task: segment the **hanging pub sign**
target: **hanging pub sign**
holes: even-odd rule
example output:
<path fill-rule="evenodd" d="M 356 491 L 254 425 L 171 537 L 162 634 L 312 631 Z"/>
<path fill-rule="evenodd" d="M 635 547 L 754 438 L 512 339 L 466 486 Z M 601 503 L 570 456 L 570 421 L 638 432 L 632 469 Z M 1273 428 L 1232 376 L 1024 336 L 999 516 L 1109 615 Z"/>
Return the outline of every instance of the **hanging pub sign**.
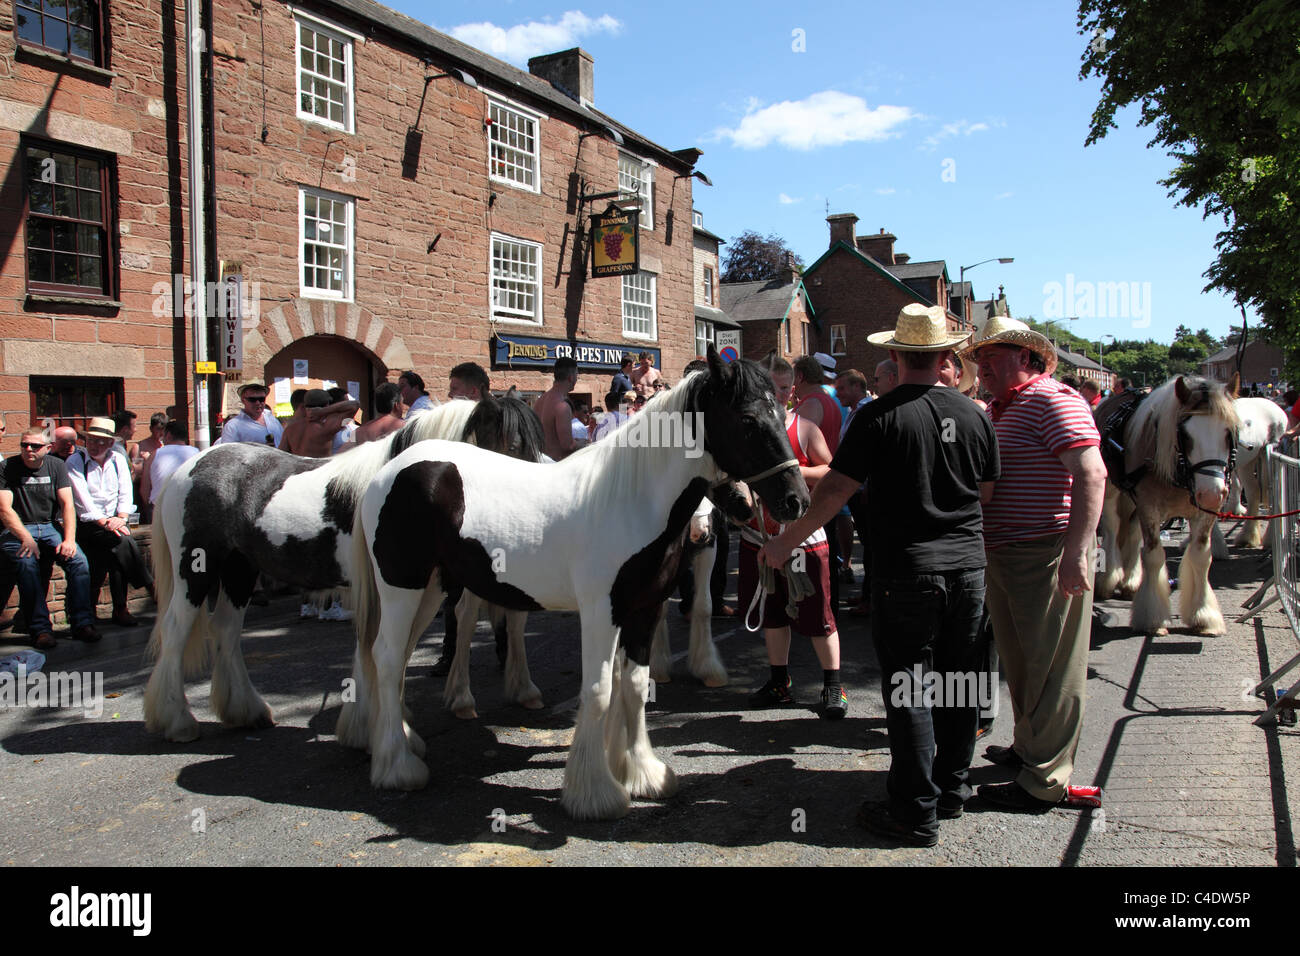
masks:
<path fill-rule="evenodd" d="M 618 371 L 624 354 L 635 359 L 644 350 L 650 354 L 656 367 L 660 367 L 661 351 L 655 348 L 573 340 L 498 334 L 490 340 L 493 369 L 551 369 L 559 357 L 573 358 L 581 369 L 613 373 Z"/>
<path fill-rule="evenodd" d="M 591 215 L 593 241 L 592 278 L 633 274 L 639 271 L 639 211 L 624 211 L 611 204 L 604 213 Z"/>

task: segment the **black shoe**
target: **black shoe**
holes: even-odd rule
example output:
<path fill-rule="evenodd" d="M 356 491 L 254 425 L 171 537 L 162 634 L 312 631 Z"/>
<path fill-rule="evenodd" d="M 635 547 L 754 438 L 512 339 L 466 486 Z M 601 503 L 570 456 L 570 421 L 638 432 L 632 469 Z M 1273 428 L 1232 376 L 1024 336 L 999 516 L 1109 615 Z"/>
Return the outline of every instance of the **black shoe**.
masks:
<path fill-rule="evenodd" d="M 100 632 L 92 625 L 84 625 L 74 629 L 71 634 L 72 639 L 86 643 L 91 643 L 98 642 L 102 636 Z"/>
<path fill-rule="evenodd" d="M 848 701 L 846 693 L 841 685 L 831 685 L 823 688 L 821 695 L 821 707 L 819 713 L 824 719 L 835 720 L 841 719 L 846 715 L 848 708 Z"/>
<path fill-rule="evenodd" d="M 754 707 L 787 707 L 796 703 L 790 691 L 792 682 L 788 675 L 784 684 L 778 684 L 775 680 L 771 679 L 758 690 L 750 695 L 749 700 L 750 705 Z"/>
<path fill-rule="evenodd" d="M 444 655 L 435 663 L 431 669 L 432 676 L 441 677 L 447 676 L 450 672 L 453 660 L 452 656 Z"/>
<path fill-rule="evenodd" d="M 991 745 L 984 751 L 984 757 L 991 762 L 1010 769 L 1020 769 L 1024 763 L 1023 759 L 1013 748 Z"/>
<path fill-rule="evenodd" d="M 957 797 L 946 794 L 939 796 L 936 807 L 936 814 L 939 819 L 954 819 L 959 818 L 963 815 L 964 803 Z"/>
<path fill-rule="evenodd" d="M 1035 797 L 1014 781 L 1009 783 L 999 784 L 987 784 L 979 786 L 977 792 L 980 798 L 1002 809 L 1017 812 L 1042 814 L 1062 805 L 1060 801 L 1054 802 Z"/>
<path fill-rule="evenodd" d="M 910 845 L 922 847 L 932 847 L 938 844 L 938 833 L 915 828 L 899 820 L 893 816 L 887 803 L 867 801 L 861 806 L 855 819 L 858 825 L 879 836 Z"/>

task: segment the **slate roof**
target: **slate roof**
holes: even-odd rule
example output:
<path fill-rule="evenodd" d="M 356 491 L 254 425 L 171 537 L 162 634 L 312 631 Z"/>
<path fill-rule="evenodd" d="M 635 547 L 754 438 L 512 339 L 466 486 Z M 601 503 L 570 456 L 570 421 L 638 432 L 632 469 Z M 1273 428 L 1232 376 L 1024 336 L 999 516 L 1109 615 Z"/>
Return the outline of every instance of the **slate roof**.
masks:
<path fill-rule="evenodd" d="M 950 283 L 948 289 L 950 298 L 961 299 L 973 294 L 970 282 L 960 282 Z"/>
<path fill-rule="evenodd" d="M 651 155 L 676 169 L 687 170 L 693 166 L 683 156 L 654 142 L 592 106 L 585 106 L 558 90 L 549 82 L 491 56 L 434 29 L 423 23 L 371 0 L 309 0 L 308 9 L 322 7 L 346 12 L 356 18 L 377 25 L 415 45 L 413 55 L 418 57 L 426 50 L 433 54 L 434 66 L 441 72 L 448 68 L 464 68 L 487 90 L 528 100 L 541 101 L 552 111 L 564 112 L 578 125 L 586 124 L 596 129 L 606 124 L 620 132 L 631 151 Z M 376 35 L 373 26 L 368 32 L 370 36 Z"/>
<path fill-rule="evenodd" d="M 785 317 L 794 297 L 801 287 L 801 282 L 782 283 L 779 279 L 772 279 L 721 284 L 721 307 L 734 321 L 742 323 L 752 321 L 779 321 Z"/>
<path fill-rule="evenodd" d="M 946 263 L 942 260 L 931 260 L 933 261 L 911 262 L 891 265 L 883 264 L 884 268 L 901 280 L 917 278 L 934 278 L 944 276 L 946 272 Z"/>
<path fill-rule="evenodd" d="M 726 244 L 724 240 L 719 236 L 702 227 L 696 226 L 693 229 L 695 235 L 702 236 L 708 239 L 715 241 L 720 245 Z"/>
<path fill-rule="evenodd" d="M 1061 347 L 1056 347 L 1059 362 L 1081 369 L 1096 371 L 1104 371 L 1098 363 L 1081 354 L 1073 352 Z"/>
<path fill-rule="evenodd" d="M 1215 363 L 1229 361 L 1235 361 L 1237 352 L 1237 345 L 1225 348 L 1202 361 L 1202 365 L 1211 363 Z"/>

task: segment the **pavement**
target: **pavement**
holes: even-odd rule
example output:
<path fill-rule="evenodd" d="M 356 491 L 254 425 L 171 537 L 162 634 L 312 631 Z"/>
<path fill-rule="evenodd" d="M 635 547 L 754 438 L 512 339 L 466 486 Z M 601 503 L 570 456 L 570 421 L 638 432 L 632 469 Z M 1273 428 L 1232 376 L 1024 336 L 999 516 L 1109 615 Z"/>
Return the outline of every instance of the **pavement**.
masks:
<path fill-rule="evenodd" d="M 863 799 L 884 799 L 889 756 L 877 668 L 866 622 L 844 615 L 841 624 L 850 716 L 832 724 L 814 715 L 821 675 L 809 643 L 796 637 L 790 664 L 800 708 L 750 711 L 744 697 L 768 676 L 761 642 L 730 619 L 714 619 L 715 638 L 732 677 L 729 687 L 707 690 L 685 672 L 686 627 L 674 601 L 669 615 L 677 657 L 673 682 L 656 685 L 648 716 L 652 744 L 681 777 L 680 793 L 661 803 L 638 801 L 622 820 L 578 824 L 558 806 L 565 754 L 572 735 L 581 664 L 576 613 L 531 614 L 527 638 L 533 677 L 549 706 L 532 712 L 505 700 L 486 623 L 480 625 L 470 667 L 480 718 L 463 722 L 441 708 L 442 679 L 428 674 L 441 644 L 441 620 L 420 640 L 408 674 L 407 701 L 429 748 L 430 786 L 419 792 L 372 791 L 366 754 L 339 747 L 332 736 L 352 650 L 351 625 L 299 619 L 296 598 L 250 610 L 243 644 L 250 675 L 276 713 L 277 727 L 257 731 L 223 728 L 208 710 L 209 683 L 194 680 L 186 687 L 203 735 L 191 744 L 170 744 L 143 730 L 142 695 L 151 668 L 144 655 L 149 629 L 104 627 L 105 639 L 94 646 L 65 641 L 48 656 L 46 671 L 102 674 L 102 714 L 46 707 L 0 706 L 0 862 L 7 866 L 208 865 L 662 865 L 1295 866 L 1296 855 L 1289 803 L 1300 761 L 1300 729 L 1252 724 L 1267 705 L 1248 690 L 1300 647 L 1277 604 L 1236 625 L 1236 610 L 1270 572 L 1261 552 L 1233 549 L 1231 560 L 1214 562 L 1210 578 L 1230 626 L 1227 635 L 1209 638 L 1178 632 L 1154 638 L 1128 632 L 1126 602 L 1100 604 L 1115 620 L 1092 630 L 1087 709 L 1074 782 L 1105 787 L 1103 811 L 1057 809 L 1040 817 L 1009 814 L 972 799 L 961 819 L 943 822 L 937 848 L 898 848 L 854 826 L 853 815 Z M 1004 712 L 977 748 L 971 783 L 999 782 L 1012 775 L 981 758 L 985 743 L 1010 744 L 1009 701 L 1003 687 Z M 1181 551 L 1177 536 L 1169 551 L 1172 577 Z M 22 646 L 0 638 L 0 658 Z"/>

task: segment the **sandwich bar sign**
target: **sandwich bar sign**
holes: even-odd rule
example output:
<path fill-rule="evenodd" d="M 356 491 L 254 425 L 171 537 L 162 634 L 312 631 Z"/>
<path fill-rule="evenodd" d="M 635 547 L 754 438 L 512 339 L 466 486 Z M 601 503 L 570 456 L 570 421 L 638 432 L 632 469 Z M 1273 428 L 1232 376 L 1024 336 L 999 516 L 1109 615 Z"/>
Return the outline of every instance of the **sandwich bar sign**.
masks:
<path fill-rule="evenodd" d="M 592 215 L 592 278 L 634 274 L 639 271 L 639 211 L 623 211 L 611 205 L 604 213 Z"/>
<path fill-rule="evenodd" d="M 615 372 L 619 370 L 622 357 L 629 354 L 634 360 L 641 351 L 648 351 L 653 357 L 655 366 L 659 367 L 661 359 L 660 350 L 614 344 L 510 335 L 496 335 L 491 340 L 492 365 L 494 369 L 539 369 L 552 368 L 558 358 L 573 358 L 581 369 Z"/>

